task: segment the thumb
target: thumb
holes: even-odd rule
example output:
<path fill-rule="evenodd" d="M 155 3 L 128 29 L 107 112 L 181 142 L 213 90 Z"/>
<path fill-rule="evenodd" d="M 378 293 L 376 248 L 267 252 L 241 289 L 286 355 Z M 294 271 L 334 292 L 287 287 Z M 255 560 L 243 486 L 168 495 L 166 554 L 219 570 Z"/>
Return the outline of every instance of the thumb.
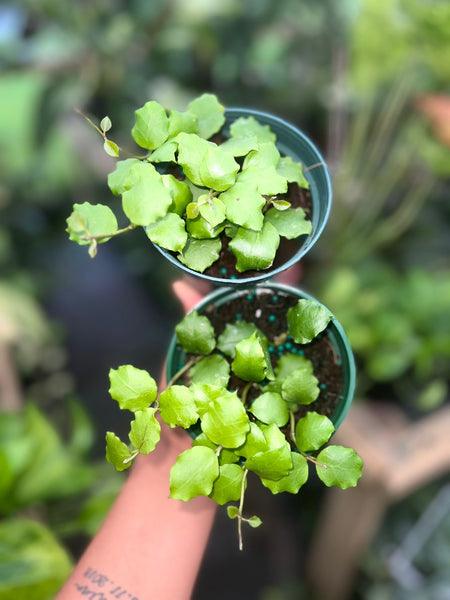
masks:
<path fill-rule="evenodd" d="M 177 296 L 186 312 L 190 311 L 205 295 L 192 287 L 188 281 L 182 280 L 177 280 L 172 283 L 172 288 L 176 296 Z"/>

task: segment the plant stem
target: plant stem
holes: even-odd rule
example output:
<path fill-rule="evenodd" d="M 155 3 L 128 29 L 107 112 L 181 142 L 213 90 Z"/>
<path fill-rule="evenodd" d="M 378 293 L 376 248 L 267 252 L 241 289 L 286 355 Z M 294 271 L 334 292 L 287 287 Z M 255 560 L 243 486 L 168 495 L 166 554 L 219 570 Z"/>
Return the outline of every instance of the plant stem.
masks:
<path fill-rule="evenodd" d="M 178 371 L 174 375 L 167 384 L 167 387 L 170 387 L 172 385 L 185 373 L 195 364 L 203 357 L 199 355 L 191 359 Z"/>
<path fill-rule="evenodd" d="M 239 508 L 238 517 L 238 526 L 239 546 L 239 550 L 242 551 L 243 549 L 242 528 L 242 524 L 243 516 L 242 517 L 243 510 L 245 491 L 245 486 L 246 480 L 248 473 L 248 469 L 244 469 L 243 474 L 241 485 L 241 492 Z"/>
<path fill-rule="evenodd" d="M 89 235 L 86 239 L 86 241 L 94 241 L 92 240 L 98 241 L 104 239 L 108 239 L 127 232 L 134 230 L 136 227 L 136 225 L 132 223 L 126 227 L 111 233 L 94 236 Z"/>
<path fill-rule="evenodd" d="M 295 424 L 295 418 L 294 413 L 291 409 L 289 412 L 290 420 L 290 437 L 294 444 L 296 444 Z"/>
<path fill-rule="evenodd" d="M 300 451 L 301 453 L 306 459 L 307 460 L 318 466 L 322 468 L 327 469 L 327 466 L 324 464 L 319 462 L 311 456 L 306 453 L 302 451 Z"/>
<path fill-rule="evenodd" d="M 244 388 L 242 392 L 241 399 L 243 405 L 245 406 L 249 389 L 251 388 L 253 382 L 249 381 Z"/>

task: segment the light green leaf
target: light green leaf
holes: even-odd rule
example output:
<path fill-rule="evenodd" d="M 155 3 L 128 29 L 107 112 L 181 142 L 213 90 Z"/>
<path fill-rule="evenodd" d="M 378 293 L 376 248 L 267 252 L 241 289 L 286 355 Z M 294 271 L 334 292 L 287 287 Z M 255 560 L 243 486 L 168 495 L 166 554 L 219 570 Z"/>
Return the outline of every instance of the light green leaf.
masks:
<path fill-rule="evenodd" d="M 222 223 L 225 219 L 225 207 L 222 201 L 218 198 L 210 198 L 207 194 L 203 202 L 201 196 L 198 203 L 199 207 L 199 211 L 201 215 L 211 226 L 213 228 Z"/>
<path fill-rule="evenodd" d="M 244 443 L 247 433 L 250 428 L 250 423 L 246 412 L 241 401 L 235 392 L 226 396 L 215 398 L 209 405 L 201 420 L 201 426 L 202 430 L 213 442 L 226 448 L 236 448 Z"/>
<path fill-rule="evenodd" d="M 147 408 L 135 413 L 135 418 L 131 423 L 129 438 L 134 447 L 142 454 L 148 454 L 154 450 L 160 439 L 161 429 L 160 424 L 155 417 L 156 408 Z"/>
<path fill-rule="evenodd" d="M 67 220 L 67 230 L 70 240 L 75 241 L 81 245 L 89 245 L 92 237 L 105 235 L 116 232 L 118 229 L 117 219 L 111 209 L 107 206 L 99 204 L 95 205 L 86 202 L 82 204 L 74 204 L 72 213 Z M 106 242 L 110 238 L 106 238 L 98 241 L 98 243 Z"/>
<path fill-rule="evenodd" d="M 224 117 L 225 108 L 219 102 L 215 95 L 206 93 L 190 102 L 188 107 L 190 112 L 197 118 L 198 130 L 199 135 L 203 138 L 208 139 L 221 129 L 225 121 L 225 115 Z"/>
<path fill-rule="evenodd" d="M 258 147 L 258 143 L 255 136 L 250 136 L 246 137 L 232 137 L 228 139 L 220 145 L 222 150 L 231 154 L 236 157 L 242 156 L 246 156 L 251 150 L 256 150 Z"/>
<path fill-rule="evenodd" d="M 130 189 L 138 182 L 143 179 L 147 180 L 158 174 L 154 166 L 144 161 L 137 159 L 127 159 L 125 160 L 117 161 L 115 170 L 108 175 L 108 185 L 114 195 L 119 195 Z"/>
<path fill-rule="evenodd" d="M 104 149 L 106 153 L 107 154 L 112 157 L 119 157 L 119 149 L 118 145 L 114 142 L 110 140 L 105 140 L 104 143 Z"/>
<path fill-rule="evenodd" d="M 259 143 L 270 142 L 276 142 L 276 135 L 271 131 L 269 126 L 260 124 L 254 117 L 250 116 L 251 117 L 239 117 L 230 127 L 230 133 L 232 137 L 256 137 Z"/>
<path fill-rule="evenodd" d="M 257 231 L 261 230 L 264 222 L 264 218 L 262 210 L 266 202 L 262 195 L 251 185 L 247 185 L 243 183 L 237 183 L 220 195 L 220 199 L 223 203 L 225 207 L 225 213 L 228 220 L 233 223 Z"/>
<path fill-rule="evenodd" d="M 344 490 L 350 487 L 355 487 L 361 476 L 363 464 L 361 459 L 353 449 L 340 446 L 329 446 L 320 452 L 316 460 L 327 467 L 316 466 L 317 475 L 328 487 L 333 486 L 337 486 Z"/>
<path fill-rule="evenodd" d="M 187 205 L 192 201 L 192 193 L 186 182 L 180 181 L 170 174 L 162 175 L 162 183 L 169 189 L 173 203 L 170 208 L 170 211 L 177 214 L 181 217 L 183 216 Z"/>
<path fill-rule="evenodd" d="M 224 403 L 229 398 L 233 397 L 235 392 L 231 392 L 224 387 L 215 385 L 201 384 L 192 384 L 190 388 L 194 396 L 194 400 L 201 419 L 208 409 L 212 401 L 216 399 L 221 399 Z"/>
<path fill-rule="evenodd" d="M 189 111 L 183 112 L 175 110 L 171 110 L 169 114 L 169 138 L 173 138 L 182 132 L 189 133 L 198 133 L 198 126 L 197 117 Z"/>
<path fill-rule="evenodd" d="M 122 471 L 130 467 L 132 463 L 132 455 L 127 445 L 122 442 L 119 437 L 112 432 L 106 432 L 106 460 L 114 466 L 118 471 Z"/>
<path fill-rule="evenodd" d="M 111 119 L 107 116 L 103 118 L 100 123 L 100 129 L 105 133 L 111 129 L 112 125 Z"/>
<path fill-rule="evenodd" d="M 276 210 L 280 211 L 284 211 L 288 209 L 291 205 L 288 201 L 284 200 L 277 200 L 271 199 L 271 203 Z"/>
<path fill-rule="evenodd" d="M 289 354 L 285 354 L 280 357 L 275 368 L 275 372 L 277 379 L 281 380 L 285 378 L 289 375 L 294 371 L 300 368 L 305 369 L 312 374 L 313 372 L 313 367 L 312 362 L 305 357 L 300 355 Z"/>
<path fill-rule="evenodd" d="M 276 448 L 271 448 L 263 452 L 258 453 L 248 458 L 245 464 L 245 467 L 258 475 L 261 479 L 278 480 L 287 475 L 293 467 L 289 443 L 286 440 L 283 445 Z"/>
<path fill-rule="evenodd" d="M 215 347 L 215 335 L 213 326 L 207 317 L 203 315 L 199 315 L 197 311 L 194 310 L 189 313 L 176 325 L 175 330 L 178 342 L 187 353 L 209 355 Z"/>
<path fill-rule="evenodd" d="M 214 227 L 202 216 L 199 214 L 196 218 L 192 219 L 188 219 L 186 223 L 186 228 L 191 238 L 201 240 L 205 239 L 209 240 L 217 238 L 220 234 L 225 229 L 226 225 L 226 221 Z"/>
<path fill-rule="evenodd" d="M 122 198 L 122 207 L 130 222 L 136 225 L 147 226 L 153 224 L 166 215 L 172 203 L 172 197 L 169 190 L 163 184 L 161 176 L 156 174 L 151 177 L 139 180 L 128 190 L 123 193 Z"/>
<path fill-rule="evenodd" d="M 281 394 L 284 400 L 291 405 L 298 405 L 296 404 L 306 405 L 310 404 L 318 398 L 320 391 L 319 384 L 317 378 L 312 374 L 308 368 L 298 368 L 285 378 L 282 383 Z"/>
<path fill-rule="evenodd" d="M 154 101 L 149 101 L 141 108 L 135 112 L 136 117 L 136 121 L 131 133 L 133 138 L 138 145 L 149 150 L 154 150 L 163 144 L 167 139 L 169 132 L 169 120 L 163 107 L 158 103 Z"/>
<path fill-rule="evenodd" d="M 258 453 L 266 451 L 269 447 L 267 440 L 260 426 L 254 422 L 250 422 L 250 429 L 248 433 L 244 444 L 234 451 L 236 454 L 245 458 L 249 458 Z"/>
<path fill-rule="evenodd" d="M 237 178 L 237 183 L 244 184 L 253 187 L 261 194 L 271 196 L 288 192 L 287 191 L 287 182 L 285 178 L 281 177 L 273 166 L 262 168 L 257 168 L 250 166 L 246 170 L 241 172 Z"/>
<path fill-rule="evenodd" d="M 210 143 L 194 134 L 181 133 L 177 138 L 178 142 L 178 164 L 181 165 L 186 176 L 193 183 L 198 186 L 204 186 L 200 171 L 200 167 L 204 160 L 208 149 L 214 145 Z"/>
<path fill-rule="evenodd" d="M 153 163 L 172 162 L 176 162 L 176 153 L 178 149 L 178 143 L 172 140 L 169 140 L 157 148 L 152 152 L 147 159 Z"/>
<path fill-rule="evenodd" d="M 287 405 L 280 394 L 271 392 L 267 392 L 262 394 L 254 400 L 249 410 L 256 418 L 263 422 L 268 424 L 273 423 L 280 427 L 285 426 L 289 419 L 289 413 Z"/>
<path fill-rule="evenodd" d="M 131 365 L 122 365 L 117 370 L 111 369 L 109 373 L 110 387 L 109 392 L 112 398 L 117 401 L 121 409 L 127 409 L 135 412 L 146 408 L 155 401 L 157 394 L 157 386 L 155 381 L 147 371 L 136 368 Z"/>
<path fill-rule="evenodd" d="M 235 506 L 228 506 L 227 508 L 227 512 L 228 516 L 230 519 L 234 519 L 238 517 L 239 513 L 239 509 Z"/>
<path fill-rule="evenodd" d="M 231 501 L 236 501 L 240 499 L 243 474 L 243 468 L 235 464 L 225 464 L 220 466 L 219 471 L 219 477 L 215 480 L 210 497 L 221 506 Z"/>
<path fill-rule="evenodd" d="M 296 343 L 306 344 L 313 340 L 316 336 L 326 328 L 332 316 L 327 309 L 316 302 L 312 300 L 300 299 L 296 305 L 288 310 L 287 316 L 289 332 L 294 339 Z"/>
<path fill-rule="evenodd" d="M 253 528 L 256 528 L 262 525 L 262 520 L 256 515 L 244 520 Z"/>
<path fill-rule="evenodd" d="M 241 227 L 228 245 L 237 259 L 236 267 L 239 272 L 243 272 L 250 269 L 266 269 L 271 266 L 275 257 L 280 241 L 280 237 L 275 228 L 269 223 L 265 223 L 261 231 L 252 231 Z"/>
<path fill-rule="evenodd" d="M 160 415 L 164 422 L 173 428 L 177 426 L 187 428 L 196 423 L 199 417 L 194 399 L 194 396 L 190 389 L 182 385 L 173 385 L 161 393 L 159 399 Z"/>
<path fill-rule="evenodd" d="M 218 338 L 217 342 L 217 346 L 220 351 L 231 358 L 235 358 L 235 348 L 237 343 L 250 336 L 254 333 L 261 339 L 266 339 L 262 332 L 254 323 L 250 323 L 242 320 L 231 323 L 227 323 L 224 330 Z"/>
<path fill-rule="evenodd" d="M 306 215 L 302 208 L 288 208 L 282 211 L 274 207 L 265 213 L 265 221 L 271 223 L 276 229 L 280 235 L 288 239 L 295 239 L 301 235 L 310 234 L 312 230 L 312 222 L 306 219 Z"/>
<path fill-rule="evenodd" d="M 219 257 L 222 246 L 220 239 L 216 238 L 210 239 L 202 239 L 188 238 L 187 244 L 182 253 L 177 256 L 178 260 L 190 268 L 201 273 L 215 262 Z"/>
<path fill-rule="evenodd" d="M 271 375 L 271 365 L 266 352 L 263 346 L 264 342 L 255 333 L 237 343 L 235 350 L 235 357 L 231 366 L 233 371 L 237 376 L 245 381 L 251 381 L 258 382 L 264 380 L 266 377 Z"/>
<path fill-rule="evenodd" d="M 308 466 L 306 458 L 296 452 L 292 452 L 291 457 L 293 466 L 290 472 L 285 476 L 276 481 L 268 479 L 261 478 L 263 485 L 269 489 L 274 494 L 286 492 L 293 494 L 297 494 L 302 486 L 305 484 L 308 478 L 309 472 Z"/>
<path fill-rule="evenodd" d="M 214 482 L 219 475 L 219 468 L 218 459 L 215 453 L 212 449 L 202 446 L 196 446 L 185 451 L 179 455 L 176 462 L 172 468 L 170 474 L 170 497 L 178 500 L 187 501 L 200 495 L 208 496 L 212 490 Z"/>
<path fill-rule="evenodd" d="M 234 183 L 236 178 L 236 174 L 239 169 L 239 165 L 234 159 L 232 155 L 225 152 L 220 147 L 210 144 L 205 154 L 199 170 L 200 177 L 202 182 L 205 187 L 219 191 L 224 191 L 231 187 Z"/>
<path fill-rule="evenodd" d="M 192 383 L 197 384 L 205 384 L 226 387 L 228 383 L 230 372 L 230 366 L 228 362 L 224 357 L 217 354 L 213 354 L 202 359 L 196 365 L 190 369 L 190 375 Z"/>
<path fill-rule="evenodd" d="M 306 452 L 319 450 L 328 441 L 335 430 L 333 423 L 325 416 L 312 411 L 311 411 L 297 422 L 296 429 L 296 444 L 299 450 Z"/>
<path fill-rule="evenodd" d="M 173 213 L 169 213 L 152 225 L 147 226 L 145 229 L 147 235 L 151 241 L 168 250 L 178 252 L 182 252 L 187 240 L 187 233 L 185 227 L 185 221 L 177 214 Z"/>
<path fill-rule="evenodd" d="M 259 144 L 257 150 L 252 151 L 246 156 L 241 169 L 244 171 L 249 168 L 253 168 L 259 170 L 263 170 L 271 167 L 275 168 L 278 164 L 280 159 L 280 154 L 277 148 L 273 142 L 265 142 Z"/>
<path fill-rule="evenodd" d="M 288 182 L 294 183 L 298 183 L 299 186 L 305 189 L 309 189 L 309 184 L 306 178 L 305 178 L 302 165 L 293 161 L 292 157 L 283 157 L 278 164 L 277 168 L 277 172 L 282 176 L 286 178 Z"/>

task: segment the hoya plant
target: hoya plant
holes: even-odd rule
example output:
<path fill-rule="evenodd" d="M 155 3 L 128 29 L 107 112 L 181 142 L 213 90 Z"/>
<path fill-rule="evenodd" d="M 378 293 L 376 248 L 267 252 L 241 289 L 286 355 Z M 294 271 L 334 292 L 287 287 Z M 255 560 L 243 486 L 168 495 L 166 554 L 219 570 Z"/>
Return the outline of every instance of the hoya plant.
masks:
<path fill-rule="evenodd" d="M 228 517 L 237 520 L 239 545 L 242 550 L 242 523 L 258 528 L 262 520 L 255 515 L 249 517 L 244 514 L 244 501 L 249 472 L 253 473 L 274 495 L 283 492 L 297 494 L 308 478 L 311 465 L 326 486 L 353 487 L 361 477 L 362 461 L 353 449 L 327 444 L 335 429 L 332 419 L 309 408 L 319 398 L 320 386 L 312 361 L 306 357 L 303 349 L 323 335 L 332 317 L 326 308 L 312 300 L 301 298 L 286 311 L 286 329 L 271 338 L 253 322 L 245 320 L 238 313 L 234 322 L 229 322 L 218 336 L 210 319 L 196 310 L 189 312 L 175 328 L 177 343 L 185 354 L 184 364 L 177 369 L 163 391 L 159 391 L 155 381 L 147 371 L 126 364 L 110 371 L 110 394 L 120 407 L 133 412 L 128 443 L 122 442 L 112 431 L 106 434 L 106 458 L 119 470 L 128 469 L 137 455 L 153 452 L 160 438 L 161 428 L 157 415 L 171 428 L 181 427 L 189 431 L 193 439 L 192 447 L 180 454 L 170 473 L 170 498 L 186 501 L 201 495 L 210 497 L 220 505 L 227 505 Z"/>
<path fill-rule="evenodd" d="M 187 268 L 202 274 L 214 265 L 219 277 L 232 278 L 249 271 L 264 271 L 272 266 L 282 240 L 292 240 L 312 233 L 311 207 L 304 192 L 309 188 L 302 164 L 280 154 L 276 142 L 276 136 L 269 126 L 250 116 L 236 118 L 225 128 L 225 108 L 214 95 L 204 94 L 191 102 L 185 112 L 167 110 L 156 101 L 149 101 L 135 113 L 136 119 L 130 135 L 143 152 L 135 156 L 125 151 L 107 137 L 112 121 L 106 116 L 98 126 L 90 121 L 104 139 L 106 153 L 118 158 L 115 169 L 108 177 L 108 185 L 113 195 L 120 196 L 123 215 L 117 216 L 108 205 L 84 203 L 75 205 L 67 222 L 70 239 L 89 248 L 89 255 L 96 256 L 98 245 L 141 226 L 151 241 Z M 230 255 L 234 263 L 230 269 Z"/>

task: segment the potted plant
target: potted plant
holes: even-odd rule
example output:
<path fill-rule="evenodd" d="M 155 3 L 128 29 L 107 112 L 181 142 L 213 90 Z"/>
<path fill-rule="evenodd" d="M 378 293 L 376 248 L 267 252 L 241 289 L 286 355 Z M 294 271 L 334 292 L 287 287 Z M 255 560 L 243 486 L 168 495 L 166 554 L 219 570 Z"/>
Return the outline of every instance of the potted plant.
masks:
<path fill-rule="evenodd" d="M 153 451 L 160 439 L 161 427 L 157 415 L 170 427 L 181 427 L 189 431 L 193 439 L 191 448 L 181 453 L 170 471 L 170 496 L 184 502 L 200 495 L 208 496 L 221 505 L 228 504 L 227 511 L 230 519 L 237 519 L 240 549 L 242 546 L 242 522 L 257 528 L 262 522 L 258 516 L 244 517 L 244 498 L 249 473 L 253 473 L 274 494 L 285 492 L 296 494 L 308 479 L 309 465 L 313 466 L 326 486 L 336 485 L 344 489 L 356 485 L 361 473 L 362 461 L 353 449 L 326 444 L 343 419 L 352 400 L 355 380 L 353 357 L 344 332 L 327 308 L 308 295 L 294 288 L 272 283 L 247 289 L 218 289 L 207 297 L 176 326 L 167 362 L 168 387 L 159 393 L 156 383 L 148 372 L 126 364 L 110 371 L 110 395 L 123 408 L 133 412 L 128 445 L 111 432 L 107 432 L 107 458 L 119 471 L 128 468 L 139 453 L 147 454 Z"/>
<path fill-rule="evenodd" d="M 134 140 L 146 152 L 138 156 L 130 156 L 107 137 L 112 121 L 106 116 L 98 126 L 89 121 L 103 137 L 105 150 L 112 156 L 128 157 L 118 161 L 115 169 L 108 177 L 108 184 L 113 194 L 122 196 L 122 209 L 129 222 L 122 227 L 110 207 L 100 204 L 75 204 L 68 220 L 70 239 L 89 247 L 90 256 L 95 256 L 98 244 L 142 226 L 148 237 L 169 260 L 191 274 L 202 276 L 217 283 L 234 282 L 241 284 L 262 280 L 289 267 L 306 253 L 319 237 L 327 221 L 331 202 L 331 184 L 323 158 L 309 139 L 293 126 L 269 114 L 243 109 L 225 109 L 213 94 L 204 94 L 191 102 L 187 111 L 167 110 L 155 101 L 148 102 L 136 112 L 136 121 L 131 133 Z"/>

